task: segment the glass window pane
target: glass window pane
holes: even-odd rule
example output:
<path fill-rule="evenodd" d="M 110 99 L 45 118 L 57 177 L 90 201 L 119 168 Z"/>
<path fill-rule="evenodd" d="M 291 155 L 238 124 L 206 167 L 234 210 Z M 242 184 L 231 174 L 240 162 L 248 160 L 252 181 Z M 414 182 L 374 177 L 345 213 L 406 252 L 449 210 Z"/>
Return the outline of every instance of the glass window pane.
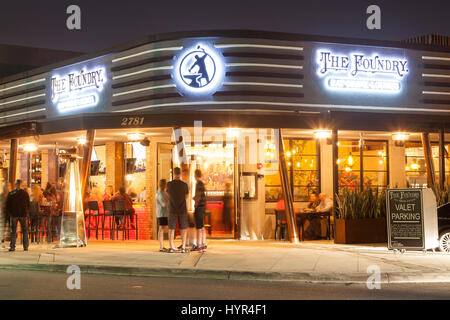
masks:
<path fill-rule="evenodd" d="M 293 184 L 291 187 L 294 193 L 294 201 L 307 201 L 308 189 L 319 188 L 318 171 L 320 165 L 316 140 L 312 139 L 286 139 L 283 141 L 285 153 L 286 166 L 288 170 L 288 176 L 289 182 Z M 266 143 L 264 171 L 265 176 L 266 196 L 266 201 L 276 201 L 279 197 L 278 193 L 281 193 L 281 183 L 279 173 L 278 156 L 270 143 Z M 307 191 L 299 191 L 304 188 Z"/>
<path fill-rule="evenodd" d="M 302 171 L 294 170 L 293 173 L 293 180 L 294 185 L 309 186 L 316 188 L 318 187 L 318 172 L 316 171 Z"/>
<path fill-rule="evenodd" d="M 364 175 L 364 184 L 365 188 L 368 184 L 369 187 L 383 186 L 387 186 L 387 172 L 377 171 L 379 172 L 366 172 L 365 170 Z"/>
<path fill-rule="evenodd" d="M 267 171 L 266 169 L 265 174 L 265 185 L 268 186 L 281 186 L 281 182 L 279 172 L 277 171 Z"/>
<path fill-rule="evenodd" d="M 339 187 L 340 189 L 345 188 L 355 190 L 353 189 L 358 189 L 360 184 L 360 172 L 358 171 L 339 171 Z"/>
<path fill-rule="evenodd" d="M 309 196 L 312 192 L 317 191 L 316 189 L 312 189 L 304 186 L 294 186 L 293 192 L 294 194 L 294 201 L 309 201 Z"/>
<path fill-rule="evenodd" d="M 265 197 L 266 201 L 277 201 L 281 199 L 282 194 L 282 190 L 281 186 L 277 187 L 270 187 L 266 186 L 265 189 Z"/>

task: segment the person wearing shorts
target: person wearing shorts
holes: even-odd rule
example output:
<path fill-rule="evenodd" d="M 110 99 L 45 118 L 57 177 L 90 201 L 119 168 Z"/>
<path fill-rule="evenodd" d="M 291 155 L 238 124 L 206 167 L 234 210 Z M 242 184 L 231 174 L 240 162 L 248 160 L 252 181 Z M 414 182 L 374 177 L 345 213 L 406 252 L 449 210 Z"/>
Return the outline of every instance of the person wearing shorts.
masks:
<path fill-rule="evenodd" d="M 192 251 L 202 251 L 206 249 L 206 231 L 204 227 L 204 220 L 206 208 L 206 204 L 205 185 L 201 179 L 202 175 L 201 171 L 197 169 L 194 174 L 196 181 L 196 187 L 194 199 L 195 201 L 195 209 L 194 214 L 197 233 L 197 245 L 193 247 Z"/>
<path fill-rule="evenodd" d="M 164 247 L 164 232 L 168 230 L 168 222 L 169 200 L 169 196 L 166 191 L 166 187 L 167 183 L 165 179 L 159 180 L 159 188 L 156 195 L 157 209 L 157 218 L 159 227 L 158 230 L 158 237 L 160 244 L 160 252 L 166 252 L 169 250 Z"/>
<path fill-rule="evenodd" d="M 186 247 L 188 222 L 188 218 L 186 200 L 189 194 L 189 188 L 187 184 L 180 179 L 181 171 L 179 167 L 173 169 L 174 179 L 167 184 L 167 192 L 169 195 L 169 204 L 170 202 L 168 219 L 169 231 L 169 237 L 170 247 L 169 252 L 174 252 L 178 250 L 174 245 L 175 232 L 177 224 L 178 223 L 180 230 L 182 241 L 181 252 L 185 253 L 190 251 Z"/>

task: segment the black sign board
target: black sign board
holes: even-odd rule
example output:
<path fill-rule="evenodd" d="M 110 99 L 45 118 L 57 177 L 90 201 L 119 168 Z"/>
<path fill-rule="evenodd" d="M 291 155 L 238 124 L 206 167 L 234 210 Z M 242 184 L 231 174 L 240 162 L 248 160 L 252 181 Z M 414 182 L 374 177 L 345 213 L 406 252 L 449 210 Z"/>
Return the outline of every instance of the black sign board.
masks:
<path fill-rule="evenodd" d="M 424 237 L 423 200 L 422 189 L 389 189 L 387 193 L 388 235 L 388 249 L 424 249 L 425 247 Z"/>

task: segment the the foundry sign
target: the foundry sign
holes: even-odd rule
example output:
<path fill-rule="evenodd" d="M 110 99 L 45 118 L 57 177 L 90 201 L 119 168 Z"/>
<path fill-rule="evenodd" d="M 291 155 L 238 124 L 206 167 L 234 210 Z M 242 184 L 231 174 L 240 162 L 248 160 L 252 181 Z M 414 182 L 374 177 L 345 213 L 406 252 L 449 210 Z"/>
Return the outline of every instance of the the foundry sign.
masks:
<path fill-rule="evenodd" d="M 385 56 L 377 54 L 368 55 L 363 53 L 337 54 L 330 50 L 317 50 L 316 56 L 317 70 L 317 74 L 321 77 L 326 76 L 325 85 L 328 89 L 335 90 L 360 91 L 387 93 L 396 93 L 401 91 L 401 81 L 409 72 L 407 59 Z"/>
<path fill-rule="evenodd" d="M 389 248 L 407 248 L 420 249 L 424 248 L 424 228 L 422 190 L 420 189 L 392 189 L 387 191 L 387 204 L 388 226 L 388 232 Z"/>
<path fill-rule="evenodd" d="M 85 108 L 95 106 L 99 103 L 99 97 L 98 93 L 102 91 L 107 79 L 105 68 L 99 67 L 91 70 L 83 69 L 73 71 L 63 75 L 54 75 L 51 79 L 51 99 L 54 105 L 56 105 L 58 110 L 62 112 L 77 109 Z"/>

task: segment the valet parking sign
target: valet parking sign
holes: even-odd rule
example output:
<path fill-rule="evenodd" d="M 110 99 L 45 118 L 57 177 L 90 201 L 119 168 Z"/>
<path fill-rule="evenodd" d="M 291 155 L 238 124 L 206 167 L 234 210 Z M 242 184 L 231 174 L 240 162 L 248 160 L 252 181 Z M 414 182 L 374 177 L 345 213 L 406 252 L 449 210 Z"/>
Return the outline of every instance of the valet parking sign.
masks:
<path fill-rule="evenodd" d="M 422 189 L 389 189 L 387 192 L 387 212 L 388 216 L 387 220 L 388 224 L 388 247 L 391 249 L 399 248 L 400 249 L 423 249 L 425 245 L 424 232 L 424 211 Z"/>
<path fill-rule="evenodd" d="M 373 53 L 368 54 L 364 53 L 353 52 L 346 54 L 337 53 L 332 50 L 324 49 L 318 49 L 316 52 L 317 74 L 319 77 L 324 78 L 324 85 L 329 90 L 348 92 L 359 92 L 389 94 L 396 94 L 402 91 L 402 83 L 404 79 L 409 72 L 407 59 Z"/>

